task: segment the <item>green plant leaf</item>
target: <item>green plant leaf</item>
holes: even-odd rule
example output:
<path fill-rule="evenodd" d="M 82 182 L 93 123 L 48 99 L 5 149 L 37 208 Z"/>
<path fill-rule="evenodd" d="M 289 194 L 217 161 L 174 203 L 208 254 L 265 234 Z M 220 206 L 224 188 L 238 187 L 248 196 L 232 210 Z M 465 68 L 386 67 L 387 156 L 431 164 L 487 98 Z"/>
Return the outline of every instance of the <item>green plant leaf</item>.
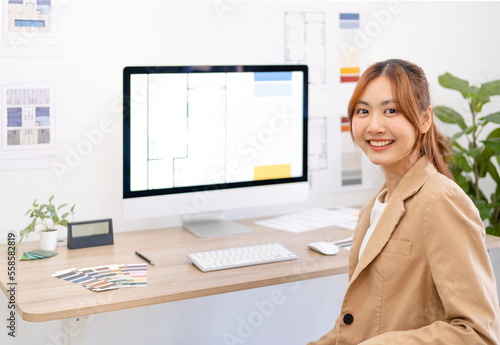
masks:
<path fill-rule="evenodd" d="M 54 198 L 54 195 L 52 195 L 51 197 L 50 195 L 49 202 L 50 204 Z"/>
<path fill-rule="evenodd" d="M 61 219 L 63 219 L 67 217 L 67 216 L 71 213 L 68 212 L 64 213 L 61 217 Z"/>
<path fill-rule="evenodd" d="M 469 163 L 465 157 L 460 155 L 457 155 L 453 157 L 453 164 L 457 166 L 460 170 L 467 172 L 471 172 L 472 170 L 472 169 Z"/>
<path fill-rule="evenodd" d="M 490 96 L 496 95 L 500 95 L 500 80 L 497 80 L 493 81 L 482 84 L 480 88 L 482 93 L 486 94 Z"/>
<path fill-rule="evenodd" d="M 459 151 L 455 150 L 454 151 L 454 155 L 460 155 L 460 156 L 465 152 L 467 151 L 457 142 L 455 140 L 453 143 L 453 147 L 457 148 L 458 150 Z"/>
<path fill-rule="evenodd" d="M 493 137 L 493 138 L 482 141 L 485 146 L 488 147 L 497 153 L 497 155 L 500 154 L 500 137 Z"/>
<path fill-rule="evenodd" d="M 454 134 L 450 137 L 449 138 L 452 143 L 455 143 L 457 139 L 458 139 L 464 135 L 464 131 L 459 131 L 461 132 L 458 132 Z"/>
<path fill-rule="evenodd" d="M 459 113 L 452 109 L 448 107 L 442 106 L 438 106 L 434 108 L 434 113 L 436 117 L 440 120 L 445 123 L 457 124 L 462 130 L 466 130 L 468 127 L 465 123 L 465 122 L 463 118 Z"/>
<path fill-rule="evenodd" d="M 497 128 L 491 131 L 487 137 L 487 139 L 495 138 L 500 137 L 500 127 Z"/>
<path fill-rule="evenodd" d="M 468 127 L 464 130 L 464 134 L 467 134 L 468 135 L 473 133 L 477 131 L 477 125 L 476 125 Z"/>
<path fill-rule="evenodd" d="M 490 169 L 490 165 L 492 165 L 491 158 L 492 157 L 494 153 L 490 148 L 486 147 L 481 151 L 479 148 L 480 153 L 477 157 L 478 170 L 478 174 L 481 178 L 485 178 L 486 174 Z"/>
<path fill-rule="evenodd" d="M 64 207 L 68 205 L 67 203 L 64 203 L 60 205 L 57 209 L 58 210 L 59 210 Z"/>
<path fill-rule="evenodd" d="M 68 223 L 68 220 L 64 219 L 62 219 L 59 223 L 60 225 L 65 226 L 67 227 Z"/>
<path fill-rule="evenodd" d="M 488 166 L 488 172 L 495 182 L 496 182 L 497 186 L 500 185 L 500 177 L 497 170 L 495 165 L 490 162 L 490 163 Z"/>
<path fill-rule="evenodd" d="M 462 189 L 467 195 L 469 192 L 469 184 L 465 177 L 462 174 L 458 173 L 459 174 L 454 174 L 455 181 Z"/>
<path fill-rule="evenodd" d="M 481 148 L 474 148 L 476 149 L 471 149 L 466 152 L 467 155 L 471 157 L 475 157 L 479 156 L 482 152 Z"/>
<path fill-rule="evenodd" d="M 484 220 L 490 218 L 490 217 L 492 213 L 491 209 L 489 205 L 486 201 L 482 200 L 475 200 L 473 199 L 474 204 L 475 204 L 479 211 L 481 219 Z"/>
<path fill-rule="evenodd" d="M 495 236 L 500 236 L 500 223 L 495 226 L 488 226 L 486 229 L 486 233 Z"/>
<path fill-rule="evenodd" d="M 487 122 L 491 122 L 496 124 L 500 124 L 500 112 L 496 112 L 480 118 L 479 120 L 483 120 Z"/>
<path fill-rule="evenodd" d="M 456 90 L 460 92 L 464 98 L 469 98 L 473 91 L 470 87 L 468 81 L 456 77 L 449 73 L 446 73 L 438 77 L 439 84 L 444 87 L 450 89 Z"/>

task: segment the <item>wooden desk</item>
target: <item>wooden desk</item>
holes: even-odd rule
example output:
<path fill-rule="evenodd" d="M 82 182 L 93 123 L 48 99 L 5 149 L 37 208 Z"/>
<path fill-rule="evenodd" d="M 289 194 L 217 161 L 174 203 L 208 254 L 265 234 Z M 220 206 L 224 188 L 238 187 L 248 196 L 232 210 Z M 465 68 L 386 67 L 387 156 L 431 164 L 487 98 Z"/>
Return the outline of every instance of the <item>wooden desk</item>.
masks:
<path fill-rule="evenodd" d="M 197 238 L 181 227 L 135 232 L 115 233 L 115 245 L 72 250 L 62 247 L 57 248 L 58 255 L 48 259 L 33 261 L 17 261 L 17 280 L 16 311 L 24 320 L 36 322 L 72 318 L 87 315 L 230 292 L 331 275 L 347 272 L 348 258 L 348 251 L 342 249 L 334 259 L 309 250 L 306 245 L 312 241 L 326 240 L 331 241 L 352 236 L 352 231 L 339 228 L 327 228 L 299 234 L 295 234 L 259 226 L 250 221 L 240 223 L 254 227 L 253 233 L 214 238 Z M 279 242 L 299 256 L 298 260 L 204 273 L 194 266 L 185 255 L 191 252 L 271 242 Z M 81 286 L 52 277 L 56 271 L 75 267 L 80 268 L 111 264 L 145 263 L 135 255 L 134 251 L 139 251 L 154 261 L 154 266 L 148 265 L 148 286 L 113 290 L 102 292 L 93 292 Z M 1 289 L 8 296 L 6 264 L 0 270 Z M 19 249 L 19 254 L 38 247 L 38 242 L 29 242 Z M 5 252 L 4 246 L 0 251 Z"/>
<path fill-rule="evenodd" d="M 94 314 L 163 303 L 296 281 L 339 274 L 347 272 L 348 251 L 342 249 L 336 257 L 327 257 L 307 249 L 306 243 L 323 240 L 332 241 L 352 236 L 353 231 L 332 227 L 299 234 L 295 234 L 259 226 L 250 221 L 243 221 L 239 223 L 254 227 L 254 233 L 215 238 L 196 238 L 187 231 L 179 227 L 146 231 L 119 233 L 115 234 L 115 245 L 73 250 L 62 247 L 57 248 L 58 255 L 48 259 L 36 261 L 17 261 L 16 266 L 17 278 L 16 311 L 24 320 L 34 322 L 62 320 L 61 334 L 66 337 L 60 340 L 66 344 L 86 344 L 86 316 Z M 186 257 L 185 253 L 269 242 L 279 242 L 300 256 L 298 260 L 205 273 L 198 270 Z M 144 262 L 134 254 L 139 250 L 155 262 L 154 266 L 148 265 L 148 286 L 99 292 L 92 292 L 76 284 L 51 277 L 56 271 L 74 267 L 79 268 L 111 264 Z M 8 298 L 6 263 L 0 269 L 0 287 Z M 500 237 L 487 236 L 487 249 L 500 248 Z M 37 248 L 39 242 L 32 242 L 21 246 L 19 253 Z M 0 251 L 5 252 L 5 246 L 0 246 Z"/>

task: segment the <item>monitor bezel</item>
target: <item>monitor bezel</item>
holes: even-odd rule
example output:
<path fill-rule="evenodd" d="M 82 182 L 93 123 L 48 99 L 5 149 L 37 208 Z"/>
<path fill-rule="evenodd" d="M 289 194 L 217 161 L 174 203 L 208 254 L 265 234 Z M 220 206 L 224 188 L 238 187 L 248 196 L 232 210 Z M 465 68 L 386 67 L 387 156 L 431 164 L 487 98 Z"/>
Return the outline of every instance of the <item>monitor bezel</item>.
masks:
<path fill-rule="evenodd" d="M 253 187 L 302 182 L 307 182 L 308 172 L 307 155 L 308 157 L 308 69 L 307 65 L 194 65 L 190 66 L 128 66 L 123 69 L 123 199 L 186 193 L 249 187 Z M 131 99 L 130 80 L 132 75 L 136 74 L 155 73 L 203 73 L 226 72 L 236 73 L 243 72 L 283 72 L 299 72 L 303 73 L 303 125 L 302 161 L 303 171 L 302 176 L 297 177 L 235 182 L 220 183 L 168 188 L 133 191 L 130 190 L 130 173 L 131 169 L 130 154 L 130 109 Z"/>

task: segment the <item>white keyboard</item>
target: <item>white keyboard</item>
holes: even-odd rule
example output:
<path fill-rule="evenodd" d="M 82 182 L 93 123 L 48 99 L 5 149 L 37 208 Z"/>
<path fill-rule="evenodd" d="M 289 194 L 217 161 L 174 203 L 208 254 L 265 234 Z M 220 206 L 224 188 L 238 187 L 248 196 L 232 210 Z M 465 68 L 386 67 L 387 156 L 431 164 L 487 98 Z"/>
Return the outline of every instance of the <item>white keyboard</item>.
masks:
<path fill-rule="evenodd" d="M 278 243 L 265 244 L 246 246 L 187 254 L 187 256 L 201 271 L 205 272 L 239 267 L 269 263 L 296 259 L 299 257 Z"/>

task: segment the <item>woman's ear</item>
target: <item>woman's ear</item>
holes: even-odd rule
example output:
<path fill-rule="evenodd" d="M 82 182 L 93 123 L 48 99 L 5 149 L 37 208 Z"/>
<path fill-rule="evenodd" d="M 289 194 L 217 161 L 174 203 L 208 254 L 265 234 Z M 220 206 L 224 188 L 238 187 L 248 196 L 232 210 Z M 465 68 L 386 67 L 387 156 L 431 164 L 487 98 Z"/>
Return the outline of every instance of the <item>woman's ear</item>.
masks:
<path fill-rule="evenodd" d="M 431 126 L 433 122 L 433 117 L 432 108 L 430 105 L 425 112 L 423 112 L 420 120 L 421 124 L 421 132 L 423 133 L 427 133 Z"/>

